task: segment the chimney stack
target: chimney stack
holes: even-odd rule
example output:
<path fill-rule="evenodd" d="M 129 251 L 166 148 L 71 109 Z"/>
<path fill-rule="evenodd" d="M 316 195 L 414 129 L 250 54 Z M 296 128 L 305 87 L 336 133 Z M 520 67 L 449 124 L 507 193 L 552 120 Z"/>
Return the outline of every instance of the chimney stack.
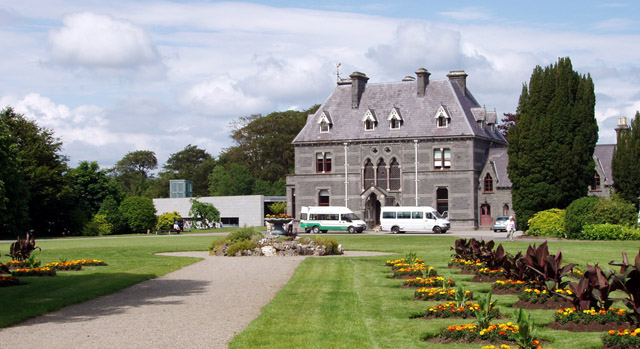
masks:
<path fill-rule="evenodd" d="M 424 97 L 426 92 L 426 89 L 429 83 L 429 78 L 431 74 L 424 68 L 420 68 L 415 72 L 417 76 L 417 96 L 420 97 Z"/>
<path fill-rule="evenodd" d="M 618 124 L 616 128 L 615 128 L 617 139 L 624 130 L 626 132 L 629 128 L 629 127 L 627 124 L 627 118 L 623 116 L 618 118 Z"/>
<path fill-rule="evenodd" d="M 356 71 L 350 75 L 352 82 L 352 94 L 351 92 L 352 98 L 352 109 L 358 109 L 360 102 L 363 91 L 364 93 L 366 83 L 370 79 L 363 73 Z"/>
<path fill-rule="evenodd" d="M 450 81 L 455 82 L 456 82 L 460 88 L 463 95 L 466 96 L 466 79 L 468 75 L 466 74 L 464 70 L 453 70 L 455 71 L 450 71 L 447 75 Z"/>

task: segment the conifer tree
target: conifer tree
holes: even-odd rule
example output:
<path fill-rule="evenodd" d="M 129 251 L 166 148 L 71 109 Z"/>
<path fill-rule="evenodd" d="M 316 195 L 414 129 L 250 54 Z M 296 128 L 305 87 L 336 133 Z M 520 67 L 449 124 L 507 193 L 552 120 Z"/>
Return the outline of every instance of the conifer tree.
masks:
<path fill-rule="evenodd" d="M 638 196 L 640 196 L 640 112 L 636 112 L 635 118 L 632 120 L 630 129 L 621 129 L 618 134 L 617 145 L 614 151 L 612 166 L 614 185 L 615 192 L 628 201 L 633 203 L 638 207 Z"/>
<path fill-rule="evenodd" d="M 509 159 L 508 172 L 512 185 L 513 206 L 517 216 L 519 229 L 527 229 L 528 221 L 536 212 L 552 208 L 565 208 L 574 200 L 587 194 L 588 187 L 592 178 L 595 164 L 592 157 L 598 136 L 598 128 L 594 113 L 595 101 L 594 86 L 590 75 L 581 75 L 573 70 L 570 58 L 560 58 L 558 62 L 545 68 L 538 66 L 534 69 L 528 86 L 524 84 L 517 111 L 517 124 L 509 129 L 509 144 L 508 149 Z"/>

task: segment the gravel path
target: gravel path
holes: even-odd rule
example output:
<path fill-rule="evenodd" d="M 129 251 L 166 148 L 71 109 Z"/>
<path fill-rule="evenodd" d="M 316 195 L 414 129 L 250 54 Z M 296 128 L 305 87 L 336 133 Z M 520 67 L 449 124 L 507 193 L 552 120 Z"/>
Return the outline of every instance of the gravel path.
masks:
<path fill-rule="evenodd" d="M 0 344 L 6 348 L 179 348 L 225 348 L 227 343 L 261 313 L 260 309 L 271 301 L 275 295 L 288 281 L 304 257 L 251 257 L 233 258 L 209 256 L 207 252 L 186 252 L 166 254 L 174 256 L 201 257 L 205 260 L 158 278 L 140 283 L 115 293 L 78 304 L 29 320 L 14 326 L 0 330 Z M 348 252 L 344 256 L 382 255 L 374 252 Z"/>

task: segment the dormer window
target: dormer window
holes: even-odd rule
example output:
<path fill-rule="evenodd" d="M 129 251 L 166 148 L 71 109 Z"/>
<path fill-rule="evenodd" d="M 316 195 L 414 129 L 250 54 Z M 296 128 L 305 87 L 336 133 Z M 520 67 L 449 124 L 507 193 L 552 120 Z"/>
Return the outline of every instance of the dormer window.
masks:
<path fill-rule="evenodd" d="M 329 112 L 327 111 L 323 111 L 318 120 L 318 123 L 320 127 L 320 132 L 323 133 L 329 133 L 332 123 Z"/>
<path fill-rule="evenodd" d="M 447 128 L 450 122 L 450 115 L 447 109 L 444 105 L 441 105 L 436 113 L 435 117 L 436 121 L 436 124 L 438 128 Z"/>
<path fill-rule="evenodd" d="M 365 114 L 362 120 L 364 124 L 365 130 L 366 131 L 370 131 L 374 130 L 377 122 L 377 117 L 376 119 L 375 113 L 372 109 L 368 109 Z"/>
<path fill-rule="evenodd" d="M 390 125 L 390 129 L 400 129 L 402 122 L 403 121 L 401 117 L 398 109 L 394 107 L 390 113 L 388 118 Z"/>

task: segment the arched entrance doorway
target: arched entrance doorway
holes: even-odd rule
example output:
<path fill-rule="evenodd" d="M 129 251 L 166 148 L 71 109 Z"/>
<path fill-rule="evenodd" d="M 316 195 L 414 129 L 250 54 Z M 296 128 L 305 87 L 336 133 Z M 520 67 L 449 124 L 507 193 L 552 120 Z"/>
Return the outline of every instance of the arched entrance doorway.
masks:
<path fill-rule="evenodd" d="M 364 219 L 367 226 L 370 229 L 380 224 L 380 220 L 381 204 L 377 197 L 376 193 L 371 193 L 367 198 L 365 205 Z"/>
<path fill-rule="evenodd" d="M 492 223 L 491 212 L 491 208 L 489 204 L 482 204 L 480 208 L 480 225 L 483 226 L 490 226 Z"/>

